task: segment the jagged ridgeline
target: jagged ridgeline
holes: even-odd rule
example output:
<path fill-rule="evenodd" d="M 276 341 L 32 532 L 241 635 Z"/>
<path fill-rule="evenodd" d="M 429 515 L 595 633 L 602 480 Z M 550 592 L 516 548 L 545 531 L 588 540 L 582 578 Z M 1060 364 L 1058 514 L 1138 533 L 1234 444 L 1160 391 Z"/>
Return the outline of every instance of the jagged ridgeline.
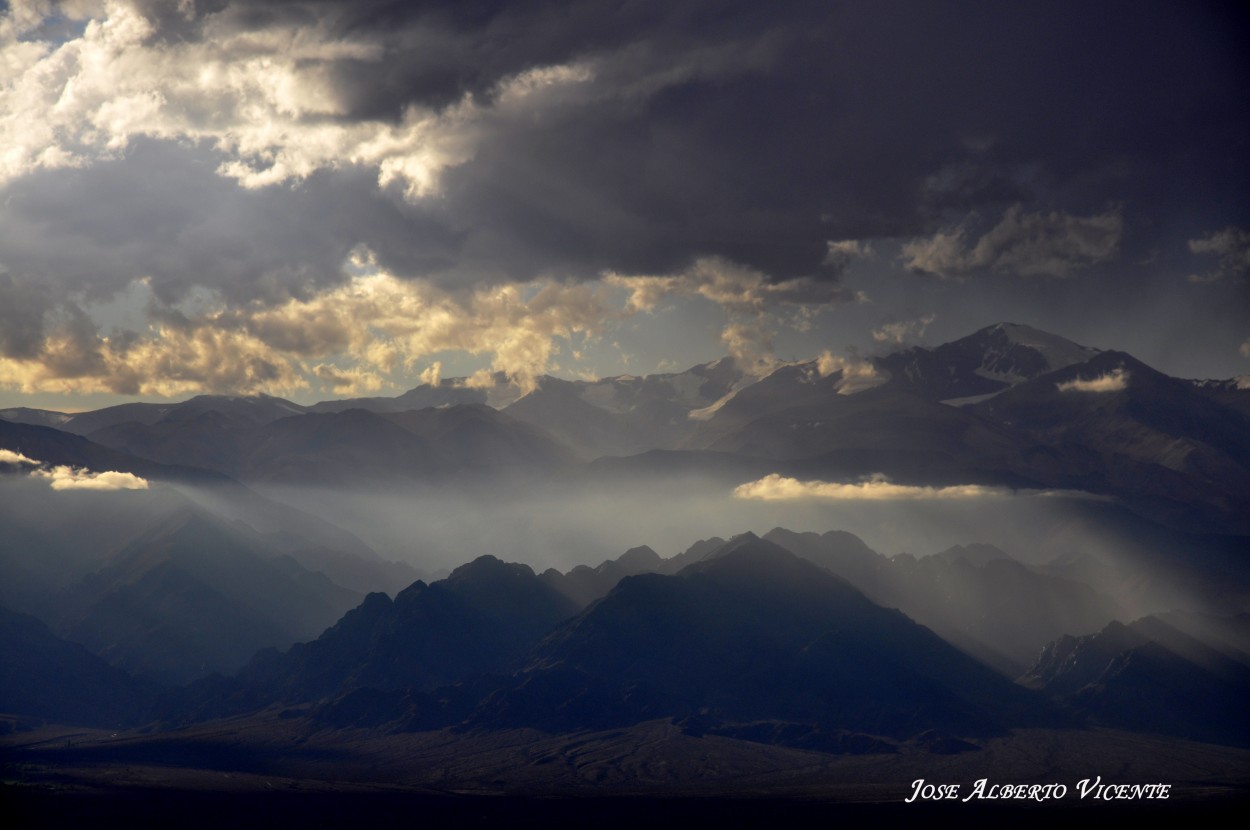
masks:
<path fill-rule="evenodd" d="M 358 780 L 402 745 L 413 781 L 437 767 L 454 785 L 570 788 L 580 767 L 625 786 L 656 787 L 660 774 L 727 787 L 725 775 L 791 776 L 799 790 L 829 779 L 811 766 L 871 755 L 900 770 L 962 756 L 1020 760 L 1045 743 L 1058 768 L 1076 770 L 1091 751 L 1183 776 L 1243 776 L 1250 740 L 1244 703 L 1250 690 L 1250 564 L 1244 556 L 1250 525 L 1250 392 L 1240 383 L 1170 379 L 1124 353 L 1087 348 L 1021 325 L 999 324 L 934 349 L 910 348 L 852 368 L 824 360 L 779 365 L 760 378 L 728 358 L 672 374 L 579 381 L 544 378 L 523 398 L 447 380 L 400 395 L 302 406 L 276 398 L 204 396 L 173 404 L 131 404 L 77 415 L 19 408 L 0 413 L 0 607 L 0 711 L 23 764 L 44 757 L 21 737 L 66 727 L 120 731 L 125 745 L 91 744 L 91 759 L 177 764 Z M 316 767 L 323 757 L 351 757 L 356 765 Z"/>

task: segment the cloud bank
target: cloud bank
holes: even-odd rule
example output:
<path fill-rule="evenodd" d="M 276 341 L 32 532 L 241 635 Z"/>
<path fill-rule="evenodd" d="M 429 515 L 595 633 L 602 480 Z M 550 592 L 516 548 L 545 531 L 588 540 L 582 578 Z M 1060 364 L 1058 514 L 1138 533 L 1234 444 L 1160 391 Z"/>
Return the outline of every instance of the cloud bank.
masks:
<path fill-rule="evenodd" d="M 896 484 L 883 474 L 878 473 L 853 482 L 828 482 L 816 480 L 800 480 L 774 473 L 752 482 L 741 484 L 734 489 L 733 496 L 739 499 L 770 501 L 826 500 L 835 501 L 919 501 L 996 499 L 1022 496 L 1100 499 L 1100 497 L 1081 491 L 1059 490 L 1024 490 L 977 484 L 934 486 Z"/>
<path fill-rule="evenodd" d="M 771 474 L 756 481 L 745 483 L 735 488 L 733 494 L 736 498 L 771 501 L 807 499 L 817 499 L 843 501 L 866 500 L 878 501 L 972 499 L 995 498 L 1010 496 L 1014 492 L 1005 488 L 971 484 L 937 487 L 895 484 L 882 474 L 876 474 L 862 481 L 844 483 L 809 480 L 804 481 L 775 474 Z"/>
<path fill-rule="evenodd" d="M 408 385 L 436 359 L 530 377 L 565 346 L 564 331 L 589 338 L 625 315 L 681 309 L 669 318 L 713 349 L 719 336 L 743 358 L 797 357 L 795 331 L 843 336 L 830 320 L 898 340 L 897 317 L 867 310 L 866 296 L 889 298 L 912 273 L 942 276 L 951 302 L 931 304 L 950 328 L 984 323 L 982 272 L 1064 279 L 1088 272 L 1111 277 L 1086 307 L 1115 307 L 1134 277 L 1101 266 L 1145 255 L 1143 233 L 1199 257 L 1220 257 L 1213 275 L 1236 275 L 1244 262 L 1244 47 L 1215 10 L 1150 3 L 1127 28 L 1120 15 L 1028 3 L 944 8 L 918 2 L 900 17 L 868 4 L 685 0 L 662 3 L 396 3 L 391 0 L 18 0 L 0 8 L 0 383 L 11 391 L 143 395 L 319 389 L 347 394 Z M 280 322 L 361 287 L 352 254 L 361 249 L 422 304 L 438 336 L 393 335 L 385 315 L 353 326 L 383 332 L 361 352 L 356 335 L 335 334 L 344 347 L 274 333 Z M 502 351 L 479 347 L 487 335 L 437 324 L 439 308 L 460 321 L 484 304 Z M 1196 238 L 1190 192 L 1210 206 L 1199 227 L 1228 229 Z M 598 322 L 587 319 L 582 284 L 603 308 Z M 381 354 L 393 350 L 412 372 L 386 370 Z M 566 369 L 573 374 L 602 370 L 593 357 Z M 723 317 L 709 326 L 700 302 L 712 303 Z M 540 294 L 566 307 L 528 308 Z M 624 353 L 657 350 L 625 342 Z"/>

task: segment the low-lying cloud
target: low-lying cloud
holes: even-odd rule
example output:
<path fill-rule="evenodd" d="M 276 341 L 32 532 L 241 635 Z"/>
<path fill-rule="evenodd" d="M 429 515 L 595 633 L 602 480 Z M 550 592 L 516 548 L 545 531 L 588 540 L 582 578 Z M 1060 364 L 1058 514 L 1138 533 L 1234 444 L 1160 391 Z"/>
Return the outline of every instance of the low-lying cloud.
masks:
<path fill-rule="evenodd" d="M 146 479 L 128 472 L 110 471 L 98 472 L 66 465 L 57 465 L 49 467 L 43 462 L 29 457 L 18 451 L 0 448 L 0 464 L 29 467 L 34 467 L 29 473 L 29 477 L 47 480 L 52 490 L 85 490 L 102 491 L 125 490 L 149 490 L 149 483 Z"/>
<path fill-rule="evenodd" d="M 1072 380 L 1059 383 L 1056 386 L 1059 392 L 1071 392 L 1106 393 L 1122 391 L 1127 388 L 1130 375 L 1121 367 L 1110 372 L 1091 379 L 1076 378 Z"/>
<path fill-rule="evenodd" d="M 31 459 L 19 452 L 6 449 L 0 449 L 0 464 L 13 465 L 17 465 L 40 466 L 40 462 Z"/>
<path fill-rule="evenodd" d="M 877 474 L 862 480 L 853 482 L 828 482 L 816 480 L 803 481 L 777 474 L 771 474 L 756 481 L 745 483 L 734 489 L 735 498 L 771 501 L 807 499 L 850 500 L 915 500 L 1002 497 L 1012 495 L 1013 491 L 1006 488 L 973 484 L 944 486 L 940 487 L 896 484 L 883 475 Z"/>
<path fill-rule="evenodd" d="M 61 465 L 48 470 L 42 469 L 34 471 L 32 475 L 41 478 L 47 479 L 53 490 L 94 490 L 98 491 L 121 490 L 147 490 L 149 486 L 148 480 L 130 473 L 114 471 L 97 472 Z"/>

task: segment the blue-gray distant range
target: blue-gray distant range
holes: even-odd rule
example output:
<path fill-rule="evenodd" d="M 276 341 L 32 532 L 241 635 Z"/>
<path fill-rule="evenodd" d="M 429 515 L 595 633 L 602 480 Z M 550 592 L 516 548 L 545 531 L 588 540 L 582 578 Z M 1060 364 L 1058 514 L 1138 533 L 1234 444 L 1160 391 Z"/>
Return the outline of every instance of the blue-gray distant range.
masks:
<path fill-rule="evenodd" d="M 544 377 L 524 396 L 451 378 L 398 396 L 298 405 L 278 398 L 202 396 L 177 404 L 131 404 L 78 414 L 15 408 L 0 413 L 0 722 L 6 793 L 30 810 L 78 809 L 53 795 L 64 787 L 112 806 L 135 794 L 224 792 L 243 800 L 263 785 L 307 793 L 291 815 L 305 815 L 329 792 L 376 805 L 407 796 L 440 810 L 456 795 L 767 798 L 798 803 L 901 802 L 914 780 L 972 782 L 991 773 L 1014 784 L 1117 775 L 1116 783 L 1171 783 L 1173 797 L 1218 805 L 1250 795 L 1250 378 L 1193 381 L 1165 376 L 1125 353 L 1087 348 L 1023 325 L 997 324 L 950 343 L 860 360 L 823 356 L 754 373 L 728 358 L 672 374 L 576 381 Z"/>

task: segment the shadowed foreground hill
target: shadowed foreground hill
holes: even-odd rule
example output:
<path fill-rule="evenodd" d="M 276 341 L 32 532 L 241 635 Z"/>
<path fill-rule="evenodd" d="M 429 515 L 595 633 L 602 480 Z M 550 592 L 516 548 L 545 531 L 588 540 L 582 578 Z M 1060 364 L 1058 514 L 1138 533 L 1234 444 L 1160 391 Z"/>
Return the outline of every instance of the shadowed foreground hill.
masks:
<path fill-rule="evenodd" d="M 1008 727 L 1055 722 L 1043 698 L 1012 683 L 898 612 L 877 606 L 850 584 L 772 543 L 747 533 L 728 542 L 676 575 L 644 574 L 623 578 L 612 591 L 575 616 L 578 605 L 528 568 L 482 556 L 436 584 L 415 583 L 392 600 L 375 593 L 314 642 L 295 646 L 288 653 L 262 652 L 236 678 L 205 681 L 166 701 L 166 716 L 183 721 L 260 709 L 273 704 L 314 703 L 313 719 L 330 726 L 381 726 L 404 732 L 453 726 L 481 729 L 528 727 L 559 733 L 624 726 L 659 718 L 678 721 L 693 734 L 720 734 L 836 752 L 894 751 L 893 742 L 925 735 L 925 742 L 1000 734 Z"/>
<path fill-rule="evenodd" d="M 0 608 L 0 712 L 28 715 L 59 723 L 114 728 L 135 723 L 144 715 L 152 697 L 152 690 L 88 651 L 83 646 L 58 638 L 39 619 Z"/>
<path fill-rule="evenodd" d="M 1050 644 L 1022 681 L 1056 698 L 1092 721 L 1116 727 L 1238 746 L 1250 746 L 1250 666 L 1154 617 L 1146 617 L 1127 625 L 1114 621 L 1098 633 L 1082 637 L 1065 636 Z"/>

